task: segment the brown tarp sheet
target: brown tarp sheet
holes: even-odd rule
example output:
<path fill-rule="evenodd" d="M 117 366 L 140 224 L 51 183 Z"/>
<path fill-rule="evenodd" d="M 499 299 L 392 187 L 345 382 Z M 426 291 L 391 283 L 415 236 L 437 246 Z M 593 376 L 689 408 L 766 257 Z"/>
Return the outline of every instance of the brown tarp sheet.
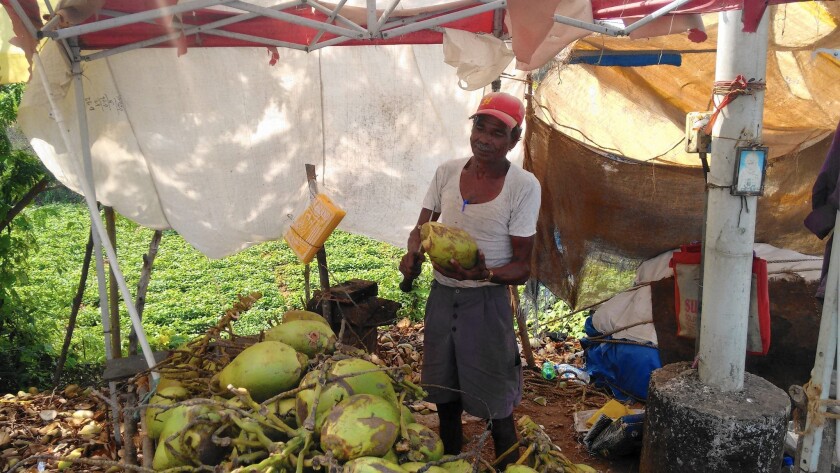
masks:
<path fill-rule="evenodd" d="M 532 274 L 559 297 L 576 307 L 586 263 L 594 259 L 632 271 L 639 262 L 701 238 L 704 219 L 705 183 L 698 155 L 684 152 L 685 120 L 687 112 L 712 110 L 718 15 L 703 15 L 709 39 L 699 45 L 678 34 L 641 40 L 593 35 L 579 41 L 569 54 L 580 51 L 680 53 L 682 66 L 608 67 L 568 64 L 570 55 L 534 74 L 535 93 L 530 96 L 524 165 L 540 179 L 543 193 Z M 827 54 L 815 54 L 818 48 L 840 48 L 840 2 L 808 2 L 771 7 L 762 142 L 771 149 L 764 195 L 758 198 L 756 241 L 811 254 L 821 254 L 825 244 L 809 233 L 801 223 L 810 209 L 810 192 L 840 117 L 840 61 Z M 748 95 L 735 100 L 755 100 Z"/>
<path fill-rule="evenodd" d="M 598 152 L 529 115 L 524 167 L 537 175 L 542 185 L 542 200 L 536 238 L 532 275 L 556 295 L 575 306 L 584 266 L 588 258 L 599 258 L 613 262 L 623 260 L 631 266 L 686 243 L 701 240 L 704 217 L 705 186 L 702 168 L 639 161 Z M 823 243 L 804 228 L 801 222 L 810 210 L 810 194 L 814 178 L 823 162 L 833 134 L 802 151 L 771 159 L 768 167 L 764 196 L 758 199 L 756 241 L 811 254 L 822 254 Z"/>

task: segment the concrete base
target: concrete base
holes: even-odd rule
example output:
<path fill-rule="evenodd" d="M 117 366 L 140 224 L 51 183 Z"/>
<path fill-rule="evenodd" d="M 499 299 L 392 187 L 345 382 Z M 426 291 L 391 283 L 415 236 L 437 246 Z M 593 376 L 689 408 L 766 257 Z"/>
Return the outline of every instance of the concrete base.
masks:
<path fill-rule="evenodd" d="M 788 394 L 762 378 L 746 373 L 743 391 L 724 393 L 702 384 L 695 369 L 691 369 L 688 362 L 670 364 L 654 372 L 651 377 L 645 420 L 643 446 L 640 463 L 640 473 L 748 472 L 753 473 L 778 473 L 781 464 L 790 406 Z"/>

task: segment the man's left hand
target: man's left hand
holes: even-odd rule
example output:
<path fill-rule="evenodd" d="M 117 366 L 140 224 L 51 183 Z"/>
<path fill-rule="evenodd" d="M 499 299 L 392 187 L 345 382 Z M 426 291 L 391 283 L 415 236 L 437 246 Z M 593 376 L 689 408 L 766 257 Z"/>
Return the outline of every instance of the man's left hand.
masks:
<path fill-rule="evenodd" d="M 432 264 L 435 270 L 437 270 L 442 275 L 455 280 L 482 280 L 488 275 L 488 270 L 486 266 L 484 254 L 481 250 L 477 250 L 477 263 L 473 268 L 467 269 L 461 267 L 457 260 L 453 259 L 450 260 L 451 269 L 447 269 L 433 262 Z"/>

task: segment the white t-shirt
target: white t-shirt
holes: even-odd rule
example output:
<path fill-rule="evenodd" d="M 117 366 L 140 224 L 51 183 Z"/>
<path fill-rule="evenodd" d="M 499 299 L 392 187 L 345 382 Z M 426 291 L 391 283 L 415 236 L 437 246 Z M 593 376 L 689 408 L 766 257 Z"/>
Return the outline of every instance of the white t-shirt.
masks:
<path fill-rule="evenodd" d="M 446 161 L 439 166 L 431 183 L 423 202 L 423 207 L 440 214 L 438 221 L 444 224 L 465 230 L 475 239 L 479 248 L 484 254 L 487 268 L 494 268 L 502 266 L 510 262 L 512 255 L 510 236 L 521 237 L 529 237 L 535 234 L 541 196 L 540 184 L 533 174 L 519 167 L 511 165 L 506 175 L 502 190 L 496 198 L 489 202 L 478 204 L 465 204 L 460 188 L 460 175 L 469 158 Z M 490 285 L 495 283 L 475 281 L 459 281 L 446 277 L 435 271 L 434 276 L 439 283 L 452 287 L 476 287 Z"/>

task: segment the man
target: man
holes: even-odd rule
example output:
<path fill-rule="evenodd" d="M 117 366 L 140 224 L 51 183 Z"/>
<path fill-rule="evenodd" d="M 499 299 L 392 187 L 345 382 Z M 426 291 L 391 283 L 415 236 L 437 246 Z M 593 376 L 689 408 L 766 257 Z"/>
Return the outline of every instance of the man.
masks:
<path fill-rule="evenodd" d="M 815 295 L 820 301 L 824 301 L 829 263 L 833 245 L 834 228 L 837 212 L 840 207 L 840 169 L 840 121 L 838 123 L 832 142 L 822 167 L 817 176 L 812 189 L 812 210 L 804 221 L 804 226 L 821 239 L 828 237 L 825 249 L 820 284 Z"/>
<path fill-rule="evenodd" d="M 420 250 L 420 224 L 432 220 L 467 231 L 478 243 L 478 265 L 466 270 L 452 259 L 453 270 L 448 270 L 433 263 L 435 279 L 426 305 L 422 383 L 429 393 L 428 400 L 437 404 L 441 436 L 446 454 L 460 453 L 463 439 L 461 417 L 462 411 L 487 420 L 493 438 L 496 455 L 500 456 L 518 442 L 512 412 L 521 400 L 522 374 L 507 286 L 524 284 L 530 276 L 530 262 L 540 201 L 540 186 L 533 174 L 511 165 L 506 156 L 520 139 L 525 109 L 520 99 L 504 93 L 491 93 L 484 96 L 475 114 L 470 139 L 472 157 L 448 161 L 439 166 L 425 198 L 416 226 L 409 235 L 407 251 L 400 264 L 400 271 L 408 278 L 417 277 L 424 258 Z M 499 462 L 500 470 L 518 458 L 518 447 Z"/>

